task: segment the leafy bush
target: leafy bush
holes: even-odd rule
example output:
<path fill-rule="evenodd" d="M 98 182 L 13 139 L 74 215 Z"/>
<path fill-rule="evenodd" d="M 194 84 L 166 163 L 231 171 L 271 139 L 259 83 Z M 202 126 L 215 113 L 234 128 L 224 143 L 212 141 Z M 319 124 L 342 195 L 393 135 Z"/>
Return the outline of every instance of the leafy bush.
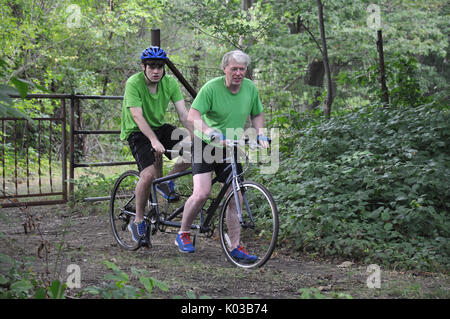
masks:
<path fill-rule="evenodd" d="M 106 266 L 113 271 L 113 274 L 109 273 L 104 276 L 105 281 L 102 287 L 98 287 L 94 286 L 85 288 L 84 292 L 94 295 L 100 295 L 106 299 L 124 299 L 151 298 L 152 292 L 154 287 L 157 287 L 163 291 L 168 292 L 168 286 L 164 283 L 152 277 L 148 276 L 147 271 L 139 270 L 133 267 L 131 271 L 139 280 L 143 287 L 135 287 L 132 283 L 129 275 L 123 271 L 115 264 L 108 261 L 104 261 Z"/>
<path fill-rule="evenodd" d="M 421 87 L 420 83 L 419 64 L 416 58 L 412 56 L 406 56 L 397 53 L 389 56 L 385 62 L 386 82 L 389 93 L 390 103 L 397 106 L 418 106 L 430 102 L 433 98 L 425 95 L 426 89 Z M 351 89 L 368 97 L 370 101 L 376 103 L 382 99 L 383 94 L 379 80 L 380 78 L 380 70 L 378 60 L 374 58 L 374 63 L 366 69 L 354 71 L 343 71 L 337 77 L 338 83 L 344 87 L 350 85 Z M 346 103 L 354 97 L 347 95 Z"/>
<path fill-rule="evenodd" d="M 75 184 L 75 191 L 74 202 L 82 202 L 84 198 L 89 197 L 97 197 L 108 196 L 114 183 L 116 179 L 120 176 L 121 172 L 113 173 L 106 175 L 104 173 L 95 171 L 92 169 L 87 169 L 88 175 L 82 175 L 71 181 Z"/>
<path fill-rule="evenodd" d="M 47 298 L 54 299 L 64 299 L 64 292 L 67 286 L 58 280 L 53 280 L 50 282 L 44 282 L 37 273 L 32 271 L 31 263 L 27 262 L 20 262 L 5 254 L 0 253 L 0 299 L 28 299 L 32 298 L 37 299 L 43 299 Z"/>
<path fill-rule="evenodd" d="M 275 194 L 280 213 L 280 236 L 282 241 L 302 250 L 332 256 L 341 256 L 392 267 L 427 269 L 449 268 L 449 238 L 450 222 L 448 216 L 450 205 L 450 169 L 449 154 L 450 121 L 448 109 L 426 105 L 416 108 L 401 107 L 394 109 L 377 107 L 367 108 L 321 122 L 297 132 L 300 138 L 290 158 L 281 158 L 280 169 L 277 178 L 267 176 L 265 182 Z"/>

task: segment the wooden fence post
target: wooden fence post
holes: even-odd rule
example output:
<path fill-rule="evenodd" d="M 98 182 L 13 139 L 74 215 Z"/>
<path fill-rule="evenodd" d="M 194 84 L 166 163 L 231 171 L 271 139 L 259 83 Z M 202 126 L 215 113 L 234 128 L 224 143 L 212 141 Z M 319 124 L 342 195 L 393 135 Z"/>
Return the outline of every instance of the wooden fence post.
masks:
<path fill-rule="evenodd" d="M 380 75 L 380 79 L 382 94 L 382 101 L 385 106 L 389 106 L 389 96 L 388 89 L 386 83 L 386 79 L 385 66 L 384 59 L 383 44 L 382 33 L 381 29 L 377 31 L 378 35 L 377 48 L 379 55 Z"/>
<path fill-rule="evenodd" d="M 163 176 L 163 163 L 162 154 L 157 155 L 155 152 L 155 166 L 157 174 L 156 178 L 159 178 Z M 160 47 L 160 29 L 152 29 L 151 32 L 151 42 L 152 46 L 155 46 Z"/>

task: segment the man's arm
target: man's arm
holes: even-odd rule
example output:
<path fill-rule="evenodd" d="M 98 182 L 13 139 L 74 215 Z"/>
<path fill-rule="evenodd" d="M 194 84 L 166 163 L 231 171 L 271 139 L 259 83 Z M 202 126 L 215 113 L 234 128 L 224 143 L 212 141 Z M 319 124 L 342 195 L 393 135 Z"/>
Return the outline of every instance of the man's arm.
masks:
<path fill-rule="evenodd" d="M 176 111 L 178 115 L 180 121 L 183 126 L 184 127 L 188 130 L 192 138 L 193 134 L 193 125 L 192 123 L 188 121 L 188 112 L 185 106 L 185 103 L 183 98 L 182 100 L 175 102 L 174 103 Z"/>
<path fill-rule="evenodd" d="M 207 125 L 206 124 L 202 119 L 202 114 L 197 110 L 191 107 L 188 114 L 187 120 L 193 128 L 204 133 L 205 135 L 209 136 L 214 130 Z"/>
<path fill-rule="evenodd" d="M 257 115 L 252 117 L 251 118 L 252 124 L 255 129 L 256 129 L 257 133 L 257 135 L 260 135 L 265 136 L 264 131 L 264 121 L 263 112 L 262 112 Z M 267 148 L 269 147 L 269 145 L 268 141 L 260 139 L 259 142 L 262 147 Z"/>
<path fill-rule="evenodd" d="M 132 114 L 134 120 L 138 126 L 140 130 L 150 141 L 153 147 L 157 153 L 164 153 L 165 149 L 158 139 L 153 131 L 145 119 L 143 115 L 142 108 L 138 107 L 130 107 L 130 110 Z"/>

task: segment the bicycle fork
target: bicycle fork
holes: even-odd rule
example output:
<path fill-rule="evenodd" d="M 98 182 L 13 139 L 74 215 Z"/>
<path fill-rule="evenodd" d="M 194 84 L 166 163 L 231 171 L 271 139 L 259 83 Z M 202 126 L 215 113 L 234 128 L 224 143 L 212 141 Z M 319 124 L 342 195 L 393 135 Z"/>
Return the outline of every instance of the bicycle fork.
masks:
<path fill-rule="evenodd" d="M 235 200 L 236 208 L 240 224 L 243 228 L 249 228 L 253 229 L 255 226 L 252 214 L 250 209 L 245 191 L 240 184 L 240 183 L 237 176 L 235 175 L 236 177 L 232 179 L 233 191 Z M 239 190 L 242 196 L 242 201 L 246 208 L 248 213 L 249 221 L 250 222 L 244 221 L 241 204 L 240 205 Z M 235 169 L 234 166 L 233 169 Z"/>

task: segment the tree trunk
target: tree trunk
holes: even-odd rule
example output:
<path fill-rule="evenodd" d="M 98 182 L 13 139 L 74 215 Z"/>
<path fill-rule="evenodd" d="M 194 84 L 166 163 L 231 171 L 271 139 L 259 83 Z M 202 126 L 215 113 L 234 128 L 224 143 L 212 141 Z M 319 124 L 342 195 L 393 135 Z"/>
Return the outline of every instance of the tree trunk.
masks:
<path fill-rule="evenodd" d="M 297 19 L 295 22 L 288 23 L 288 26 L 290 30 L 290 34 L 299 34 L 303 31 L 302 27 L 303 23 L 301 15 L 299 15 L 298 14 Z"/>
<path fill-rule="evenodd" d="M 322 42 L 322 50 L 323 60 L 326 76 L 327 92 L 327 96 L 325 101 L 324 112 L 325 116 L 330 117 L 331 112 L 331 108 L 333 100 L 332 82 L 331 78 L 331 74 L 328 57 L 326 41 L 325 30 L 323 16 L 323 5 L 321 0 L 317 0 L 319 14 L 319 18 L 320 30 Z"/>
<path fill-rule="evenodd" d="M 105 77 L 103 82 L 102 95 L 106 95 L 107 89 L 107 87 L 110 81 L 109 69 L 107 69 L 104 71 Z M 113 0 L 111 0 L 109 1 L 110 11 L 113 12 L 114 8 L 114 4 Z M 109 34 L 108 38 L 108 42 L 111 42 L 114 32 L 113 34 L 112 30 Z"/>
<path fill-rule="evenodd" d="M 195 90 L 199 91 L 199 68 L 198 66 L 200 62 L 201 58 L 199 51 L 200 53 L 202 49 L 201 42 L 199 41 L 194 44 L 195 52 L 193 56 L 193 65 L 194 65 L 192 70 L 191 79 L 192 86 Z"/>
<path fill-rule="evenodd" d="M 254 1 L 252 0 L 241 0 L 241 8 L 243 11 L 247 11 L 251 6 Z"/>
<path fill-rule="evenodd" d="M 380 75 L 380 79 L 382 95 L 382 101 L 385 107 L 389 105 L 389 96 L 388 89 L 386 83 L 386 77 L 385 70 L 384 57 L 383 46 L 382 31 L 378 29 L 378 36 L 377 47 L 379 55 Z"/>
<path fill-rule="evenodd" d="M 249 47 L 251 47 L 255 39 L 252 38 L 248 39 L 247 45 L 244 47 L 245 38 L 242 34 L 239 38 L 238 44 L 241 49 L 245 51 L 247 51 Z M 248 11 L 252 5 L 254 1 L 255 0 L 241 0 L 241 10 L 246 11 Z M 247 69 L 246 77 L 252 80 L 253 78 L 253 69 L 251 65 L 249 65 Z"/>
<path fill-rule="evenodd" d="M 309 64 L 305 79 L 305 84 L 315 87 L 321 88 L 315 92 L 314 97 L 312 104 L 305 105 L 308 110 L 315 110 L 320 104 L 319 98 L 321 95 L 321 90 L 323 89 L 323 85 L 325 72 L 324 63 L 320 59 L 314 58 Z"/>

